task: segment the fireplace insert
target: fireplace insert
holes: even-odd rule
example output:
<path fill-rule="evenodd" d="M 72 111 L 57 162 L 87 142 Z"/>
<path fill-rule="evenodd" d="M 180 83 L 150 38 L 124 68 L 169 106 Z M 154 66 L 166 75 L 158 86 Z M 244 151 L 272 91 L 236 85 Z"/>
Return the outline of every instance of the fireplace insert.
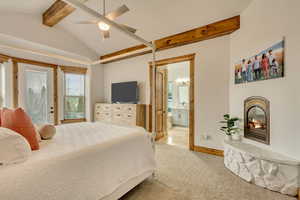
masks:
<path fill-rule="evenodd" d="M 251 139 L 265 144 L 270 144 L 270 118 L 269 101 L 263 97 L 250 97 L 245 100 L 244 105 L 244 134 L 245 138 Z"/>

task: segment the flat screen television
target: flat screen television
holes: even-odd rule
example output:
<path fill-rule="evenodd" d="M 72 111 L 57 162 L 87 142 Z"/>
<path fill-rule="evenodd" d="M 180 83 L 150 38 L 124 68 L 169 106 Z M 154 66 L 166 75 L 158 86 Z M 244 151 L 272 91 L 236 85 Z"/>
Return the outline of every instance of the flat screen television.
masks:
<path fill-rule="evenodd" d="M 112 83 L 111 92 L 111 99 L 112 103 L 132 103 L 137 104 L 139 100 L 138 89 L 138 85 L 137 81 L 133 81 L 131 82 L 126 82 L 116 83 Z"/>

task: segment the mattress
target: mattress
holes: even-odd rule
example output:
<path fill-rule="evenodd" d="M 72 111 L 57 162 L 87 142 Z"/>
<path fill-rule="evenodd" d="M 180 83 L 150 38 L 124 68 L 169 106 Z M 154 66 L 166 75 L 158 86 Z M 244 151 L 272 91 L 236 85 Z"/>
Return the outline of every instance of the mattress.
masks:
<path fill-rule="evenodd" d="M 138 127 L 128 127 L 98 122 L 94 123 L 84 122 L 86 123 L 69 124 L 57 126 L 57 132 L 55 136 L 52 140 L 41 142 L 41 150 L 33 152 L 29 160 L 23 163 L 4 167 L 0 167 L 0 199 L 11 200 L 79 200 L 98 200 L 109 196 L 132 180 L 145 174 L 151 174 L 155 168 L 155 160 L 151 142 L 146 131 L 142 128 Z"/>

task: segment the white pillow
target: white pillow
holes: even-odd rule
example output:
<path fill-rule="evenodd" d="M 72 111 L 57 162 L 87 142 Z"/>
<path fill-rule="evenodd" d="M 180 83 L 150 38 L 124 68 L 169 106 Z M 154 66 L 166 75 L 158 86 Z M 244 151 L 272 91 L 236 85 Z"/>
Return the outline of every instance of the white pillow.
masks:
<path fill-rule="evenodd" d="M 7 165 L 19 163 L 26 161 L 31 154 L 31 148 L 29 144 L 25 138 L 21 135 L 11 130 L 6 128 L 0 127 L 0 165 Z"/>

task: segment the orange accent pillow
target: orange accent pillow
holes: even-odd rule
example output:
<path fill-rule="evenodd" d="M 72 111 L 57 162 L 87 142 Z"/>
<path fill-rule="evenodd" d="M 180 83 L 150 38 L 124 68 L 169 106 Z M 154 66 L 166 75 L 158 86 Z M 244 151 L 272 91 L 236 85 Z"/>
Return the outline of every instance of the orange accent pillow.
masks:
<path fill-rule="evenodd" d="M 1 120 L 2 124 L 1 125 L 2 127 L 10 129 L 20 134 L 21 135 L 26 138 L 30 145 L 32 150 L 38 150 L 39 148 L 39 144 L 36 135 L 37 134 L 34 126 L 31 120 L 31 119 L 25 112 L 22 108 L 18 108 L 14 110 L 3 108 L 1 112 Z"/>

